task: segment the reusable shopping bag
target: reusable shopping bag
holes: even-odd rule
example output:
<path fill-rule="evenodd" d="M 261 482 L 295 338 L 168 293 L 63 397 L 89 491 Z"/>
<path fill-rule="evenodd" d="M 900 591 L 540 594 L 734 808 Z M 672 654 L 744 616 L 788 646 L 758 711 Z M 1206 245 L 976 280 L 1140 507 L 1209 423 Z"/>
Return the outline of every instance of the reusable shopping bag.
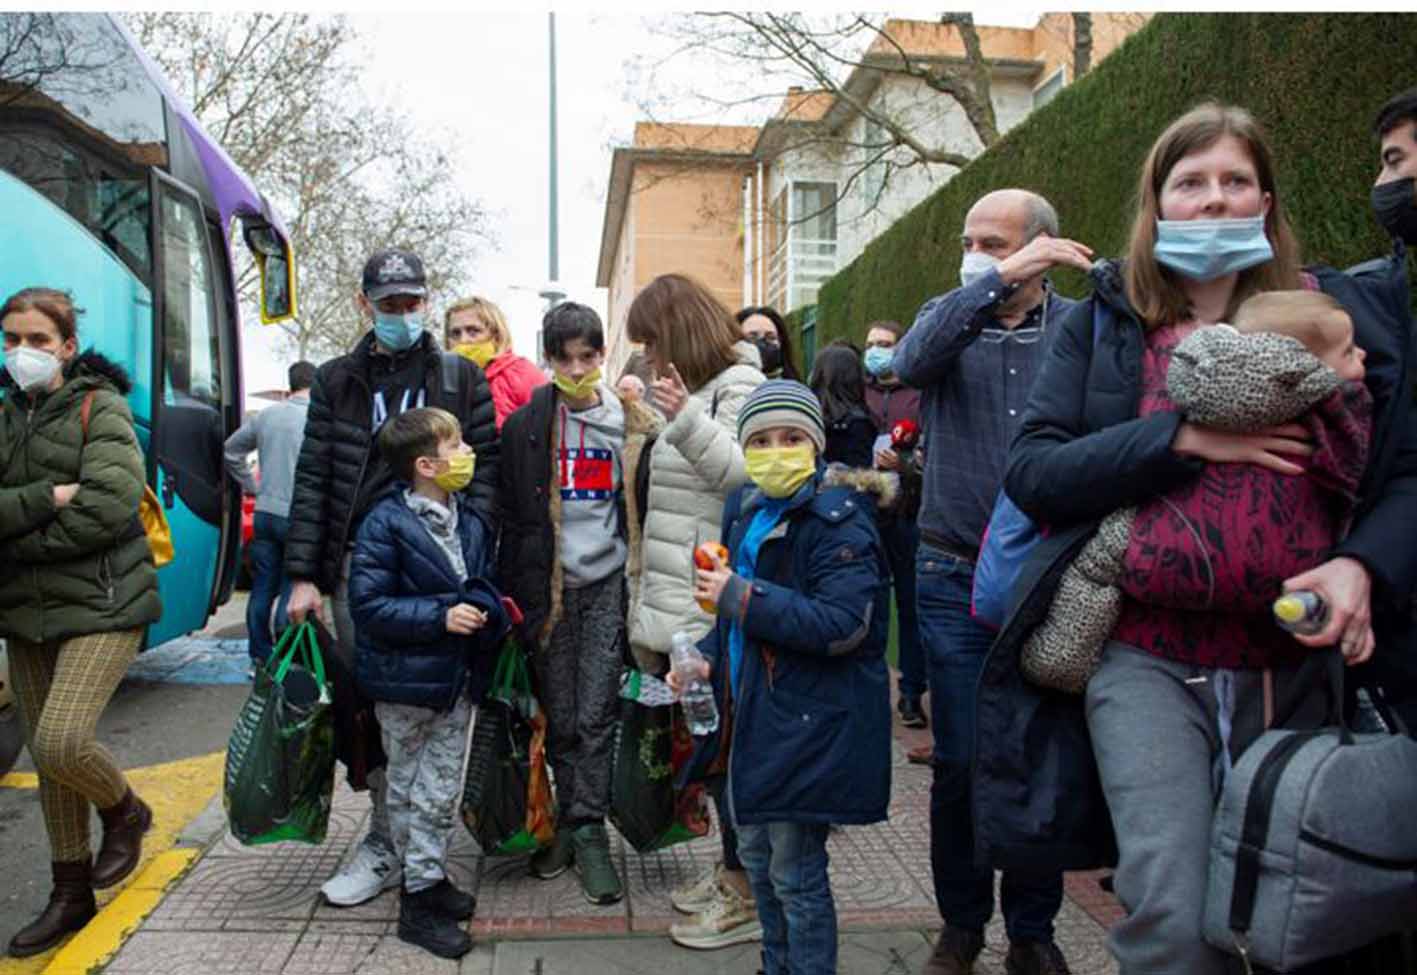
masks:
<path fill-rule="evenodd" d="M 555 834 L 555 809 L 549 781 L 545 749 L 548 722 L 531 691 L 525 655 L 514 636 L 505 639 L 489 690 L 475 717 L 460 812 L 464 823 L 487 855 L 528 855 L 551 843 Z"/>
<path fill-rule="evenodd" d="M 312 625 L 307 623 L 286 628 L 267 663 L 257 670 L 252 690 L 239 715 L 228 743 L 224 782 L 224 805 L 233 835 L 246 846 L 293 840 L 319 845 L 325 838 L 331 806 L 335 762 L 330 684 L 326 678 L 321 651 Z"/>
<path fill-rule="evenodd" d="M 695 747 L 680 708 L 664 681 L 635 669 L 627 669 L 622 677 L 619 716 L 614 734 L 610 820 L 636 851 L 645 853 L 706 835 L 709 830 L 705 785 L 697 782 L 677 791 L 673 783 Z"/>

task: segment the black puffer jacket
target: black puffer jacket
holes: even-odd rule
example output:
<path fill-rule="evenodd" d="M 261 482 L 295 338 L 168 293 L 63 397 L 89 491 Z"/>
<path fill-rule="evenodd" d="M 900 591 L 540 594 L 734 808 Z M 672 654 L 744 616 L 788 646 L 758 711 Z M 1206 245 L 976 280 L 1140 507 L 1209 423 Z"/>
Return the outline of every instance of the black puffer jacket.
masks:
<path fill-rule="evenodd" d="M 378 453 L 372 432 L 373 392 L 382 377 L 411 366 L 410 357 L 421 357 L 425 405 L 445 408 L 461 421 L 464 441 L 476 451 L 474 481 L 464 490 L 473 508 L 495 523 L 495 497 L 498 480 L 499 448 L 493 401 L 483 372 L 474 364 L 458 356 L 448 356 L 453 388 L 448 390 L 444 381 L 444 355 L 430 334 L 425 334 L 419 344 L 396 358 L 375 354 L 373 331 L 363 337 L 352 353 L 328 361 L 318 369 L 311 393 L 304 438 L 296 468 L 285 559 L 286 572 L 294 579 L 313 581 L 324 594 L 334 592 L 343 557 L 367 511 L 393 482 L 391 471 Z"/>

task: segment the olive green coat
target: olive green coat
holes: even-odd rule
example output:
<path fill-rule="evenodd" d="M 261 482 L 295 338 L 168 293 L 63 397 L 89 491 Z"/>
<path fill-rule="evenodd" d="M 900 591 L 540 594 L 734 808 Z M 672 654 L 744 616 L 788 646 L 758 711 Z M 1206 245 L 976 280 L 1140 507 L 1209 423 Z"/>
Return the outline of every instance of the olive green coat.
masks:
<path fill-rule="evenodd" d="M 131 385 L 122 368 L 90 350 L 76 358 L 65 370 L 65 383 L 58 391 L 31 395 L 18 390 L 6 371 L 0 419 L 0 636 L 40 642 L 141 627 L 161 617 L 155 566 L 137 514 L 145 480 L 144 460 L 134 432 L 132 416 L 124 397 Z M 81 486 L 67 507 L 55 508 L 54 486 L 74 482 Z M 85 443 L 80 416 L 82 402 L 89 390 L 95 390 Z"/>

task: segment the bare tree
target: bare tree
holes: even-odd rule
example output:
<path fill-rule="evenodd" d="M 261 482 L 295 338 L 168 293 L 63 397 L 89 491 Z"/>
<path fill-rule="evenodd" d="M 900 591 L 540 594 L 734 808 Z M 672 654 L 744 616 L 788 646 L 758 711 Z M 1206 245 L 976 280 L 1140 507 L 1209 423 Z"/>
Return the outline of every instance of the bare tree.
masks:
<path fill-rule="evenodd" d="M 345 352 L 364 330 L 353 301 L 365 256 L 377 246 L 404 246 L 423 256 L 435 291 L 455 289 L 467 283 L 478 248 L 491 241 L 485 209 L 456 188 L 456 152 L 419 135 L 396 111 L 372 103 L 362 89 L 352 49 L 357 33 L 345 18 L 289 13 L 190 14 L 138 13 L 125 15 L 132 30 L 172 80 L 207 129 L 260 186 L 285 219 L 295 249 L 299 274 L 299 322 L 286 329 L 299 356 Z M 243 303 L 254 304 L 255 271 L 244 255 L 238 270 Z"/>
<path fill-rule="evenodd" d="M 1090 70 L 1093 50 L 1092 14 L 1083 12 L 1075 12 L 1071 14 L 1073 29 L 1073 79 L 1081 77 Z"/>

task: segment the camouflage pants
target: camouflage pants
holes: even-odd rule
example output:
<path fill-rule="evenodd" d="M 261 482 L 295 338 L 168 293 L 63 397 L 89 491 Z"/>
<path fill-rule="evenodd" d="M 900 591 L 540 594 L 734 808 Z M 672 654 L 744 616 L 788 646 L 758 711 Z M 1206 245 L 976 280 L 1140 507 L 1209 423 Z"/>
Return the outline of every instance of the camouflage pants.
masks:
<path fill-rule="evenodd" d="M 474 710 L 470 699 L 463 694 L 449 711 L 378 702 L 375 706 L 388 763 L 386 772 L 388 818 L 393 845 L 403 866 L 405 887 L 410 893 L 431 887 L 446 876 L 444 865 L 461 790 L 467 735 Z"/>
<path fill-rule="evenodd" d="M 618 572 L 602 582 L 563 590 L 564 614 L 551 633 L 544 649 L 533 656 L 543 705 L 548 721 L 548 756 L 554 777 L 557 803 L 562 823 L 571 826 L 604 820 L 609 810 L 612 747 L 626 630 L 623 575 Z"/>

